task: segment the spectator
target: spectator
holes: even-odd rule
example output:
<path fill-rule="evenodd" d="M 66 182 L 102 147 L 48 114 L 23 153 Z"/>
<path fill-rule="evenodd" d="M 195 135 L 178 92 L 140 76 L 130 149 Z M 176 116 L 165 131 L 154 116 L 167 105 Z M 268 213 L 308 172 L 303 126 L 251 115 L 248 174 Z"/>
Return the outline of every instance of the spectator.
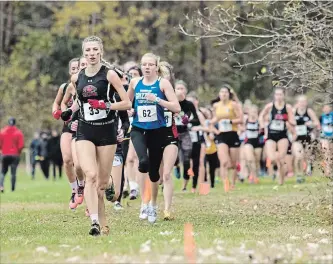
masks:
<path fill-rule="evenodd" d="M 55 181 L 56 178 L 56 170 L 58 167 L 59 177 L 60 179 L 62 176 L 62 167 L 63 163 L 60 146 L 60 136 L 56 130 L 52 130 L 51 138 L 49 140 L 49 145 L 50 153 L 49 155 L 50 161 L 52 165 L 53 171 L 53 175 Z"/>
<path fill-rule="evenodd" d="M 49 175 L 50 159 L 49 155 L 50 151 L 49 140 L 48 134 L 44 132 L 41 133 L 40 150 L 40 165 L 45 178 L 48 179 L 49 179 Z"/>
<path fill-rule="evenodd" d="M 35 132 L 34 137 L 30 145 L 30 155 L 31 171 L 32 179 L 35 179 L 35 169 L 36 165 L 39 160 L 39 159 L 41 148 L 40 136 L 38 132 Z"/>
<path fill-rule="evenodd" d="M 0 191 L 4 193 L 4 180 L 5 176 L 8 171 L 9 167 L 11 168 L 11 190 L 14 191 L 16 186 L 16 174 L 20 159 L 20 155 L 24 146 L 24 136 L 21 130 L 16 127 L 16 122 L 15 118 L 11 117 L 8 121 L 8 125 L 1 130 L 0 135 L 0 147 L 2 155 L 2 167 L 0 177 Z"/>

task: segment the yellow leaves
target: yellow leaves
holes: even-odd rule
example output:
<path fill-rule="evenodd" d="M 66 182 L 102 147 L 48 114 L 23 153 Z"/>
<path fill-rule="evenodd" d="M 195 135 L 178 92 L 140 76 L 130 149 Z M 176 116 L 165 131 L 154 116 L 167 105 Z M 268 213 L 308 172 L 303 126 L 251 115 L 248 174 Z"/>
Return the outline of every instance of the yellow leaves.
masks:
<path fill-rule="evenodd" d="M 54 33 L 61 33 L 65 30 L 66 32 L 67 27 L 71 26 L 71 24 L 76 22 L 79 25 L 89 22 L 90 16 L 94 13 L 100 13 L 101 9 L 101 3 L 97 2 L 77 2 L 73 3 L 67 3 L 60 11 L 55 14 L 56 21 L 52 31 Z"/>

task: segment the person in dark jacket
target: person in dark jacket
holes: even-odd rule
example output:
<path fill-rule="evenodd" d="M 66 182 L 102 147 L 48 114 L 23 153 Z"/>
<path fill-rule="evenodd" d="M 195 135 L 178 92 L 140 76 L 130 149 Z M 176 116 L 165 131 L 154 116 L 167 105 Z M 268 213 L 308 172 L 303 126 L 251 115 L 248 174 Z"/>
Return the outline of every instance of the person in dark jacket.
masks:
<path fill-rule="evenodd" d="M 40 147 L 40 165 L 45 178 L 48 179 L 49 179 L 49 175 L 50 159 L 49 155 L 50 151 L 49 138 L 47 133 L 46 132 L 42 132 L 41 136 Z"/>
<path fill-rule="evenodd" d="M 15 118 L 11 117 L 8 121 L 8 126 L 4 127 L 0 132 L 0 149 L 2 154 L 2 158 L 1 162 L 2 164 L 1 168 L 0 181 L 0 191 L 4 193 L 4 178 L 10 166 L 11 169 L 11 190 L 14 191 L 16 186 L 16 174 L 17 168 L 19 164 L 20 159 L 20 155 L 24 146 L 24 136 L 21 130 L 16 127 L 16 122 Z"/>
<path fill-rule="evenodd" d="M 32 179 L 35 179 L 35 170 L 37 162 L 39 162 L 40 150 L 41 152 L 40 145 L 40 134 L 37 132 L 35 132 L 34 137 L 30 145 L 30 155 L 31 173 Z"/>
<path fill-rule="evenodd" d="M 62 176 L 62 169 L 63 161 L 61 153 L 60 144 L 60 137 L 59 133 L 55 130 L 52 130 L 51 137 L 49 140 L 49 148 L 50 152 L 49 155 L 50 161 L 52 165 L 53 171 L 53 176 L 55 181 L 56 179 L 56 170 L 58 169 L 59 174 L 59 178 L 63 177 Z"/>

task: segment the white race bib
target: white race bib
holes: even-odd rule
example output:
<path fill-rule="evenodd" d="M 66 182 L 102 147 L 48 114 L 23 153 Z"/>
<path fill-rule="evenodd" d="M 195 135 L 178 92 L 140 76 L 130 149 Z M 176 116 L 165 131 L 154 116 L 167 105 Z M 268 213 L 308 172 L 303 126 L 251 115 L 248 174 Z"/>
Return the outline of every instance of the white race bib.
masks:
<path fill-rule="evenodd" d="M 303 136 L 307 135 L 307 129 L 306 125 L 297 125 L 296 128 L 296 132 L 297 136 Z"/>
<path fill-rule="evenodd" d="M 166 124 L 166 127 L 171 127 L 172 125 L 172 112 L 168 111 L 166 111 L 165 113 L 164 111 L 164 116 Z"/>
<path fill-rule="evenodd" d="M 283 131 L 284 129 L 284 121 L 280 120 L 272 120 L 271 124 L 270 125 L 270 129 L 277 131 Z"/>
<path fill-rule="evenodd" d="M 83 107 L 84 109 L 84 119 L 87 121 L 94 121 L 106 118 L 107 116 L 106 110 L 104 109 L 95 109 L 91 107 L 89 103 L 84 103 Z"/>
<path fill-rule="evenodd" d="M 121 156 L 120 158 L 117 154 L 116 156 L 115 154 L 113 162 L 113 167 L 116 167 L 122 165 L 122 163 Z"/>
<path fill-rule="evenodd" d="M 179 115 L 175 117 L 175 122 L 176 126 L 183 126 L 184 125 L 182 121 L 182 119 Z"/>
<path fill-rule="evenodd" d="M 195 131 L 191 131 L 189 132 L 191 139 L 192 143 L 197 142 L 198 142 L 198 133 Z"/>
<path fill-rule="evenodd" d="M 228 132 L 232 131 L 232 124 L 231 124 L 229 119 L 224 119 L 220 120 L 218 124 L 219 130 L 221 132 Z"/>
<path fill-rule="evenodd" d="M 333 126 L 327 125 L 323 125 L 322 128 L 323 132 L 326 133 L 330 134 L 333 133 Z"/>
<path fill-rule="evenodd" d="M 138 110 L 137 108 L 138 114 L 138 121 L 141 122 L 152 122 L 157 121 L 157 109 L 156 105 L 145 105 L 143 106 L 138 106 Z"/>
<path fill-rule="evenodd" d="M 258 138 L 259 134 L 258 131 L 254 131 L 248 130 L 246 132 L 246 137 L 249 139 L 253 139 Z"/>

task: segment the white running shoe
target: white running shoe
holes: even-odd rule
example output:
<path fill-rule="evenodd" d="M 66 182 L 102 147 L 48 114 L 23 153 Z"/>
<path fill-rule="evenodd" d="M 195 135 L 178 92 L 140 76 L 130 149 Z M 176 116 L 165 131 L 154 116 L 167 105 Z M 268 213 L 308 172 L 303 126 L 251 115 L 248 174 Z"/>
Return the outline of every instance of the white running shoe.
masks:
<path fill-rule="evenodd" d="M 117 201 L 114 203 L 114 210 L 118 211 L 119 210 L 123 210 L 124 209 L 121 204 Z"/>
<path fill-rule="evenodd" d="M 156 222 L 157 218 L 157 207 L 149 206 L 148 209 L 148 221 L 153 224 L 154 223 Z"/>
<path fill-rule="evenodd" d="M 142 204 L 140 209 L 140 213 L 139 218 L 142 220 L 146 220 L 148 217 L 148 205 L 146 204 Z"/>

